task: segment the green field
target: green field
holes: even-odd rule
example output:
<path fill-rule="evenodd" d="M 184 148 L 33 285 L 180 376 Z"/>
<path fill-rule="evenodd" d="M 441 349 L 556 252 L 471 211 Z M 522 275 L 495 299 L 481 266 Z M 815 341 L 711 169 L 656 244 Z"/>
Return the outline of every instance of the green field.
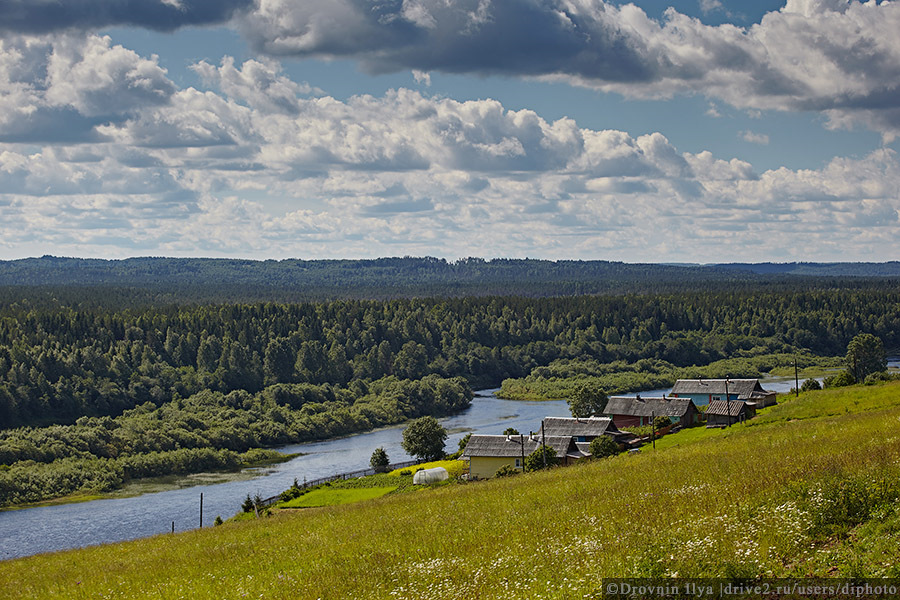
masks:
<path fill-rule="evenodd" d="M 349 489 L 335 489 L 325 488 L 314 490 L 297 498 L 279 504 L 279 508 L 304 508 L 330 506 L 353 503 L 377 498 L 396 490 L 398 486 L 389 486 L 387 487 L 380 487 Z"/>
<path fill-rule="evenodd" d="M 900 383 L 811 392 L 768 411 L 753 424 L 712 432 L 697 428 L 662 440 L 654 451 L 498 480 L 440 487 L 411 494 L 391 494 L 371 501 L 303 511 L 279 511 L 270 518 L 224 524 L 220 527 L 0 563 L 0 598 L 301 598 L 579 598 L 599 596 L 600 581 L 607 576 L 712 576 L 735 577 L 786 576 L 900 576 L 900 441 Z"/>

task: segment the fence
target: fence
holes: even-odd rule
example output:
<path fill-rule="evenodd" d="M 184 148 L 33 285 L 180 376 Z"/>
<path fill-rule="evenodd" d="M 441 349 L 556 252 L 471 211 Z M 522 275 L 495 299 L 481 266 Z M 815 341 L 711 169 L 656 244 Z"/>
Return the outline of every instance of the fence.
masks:
<path fill-rule="evenodd" d="M 317 486 L 329 482 L 342 480 L 353 479 L 370 475 L 376 474 L 375 469 L 369 468 L 361 470 L 333 475 L 312 480 L 305 480 L 301 483 L 297 482 L 298 487 L 305 489 Z M 414 460 L 389 465 L 385 470 L 390 471 L 407 467 L 413 466 L 420 463 L 420 461 Z M 257 508 L 264 508 L 272 505 L 276 503 L 280 500 L 280 494 L 258 501 Z"/>

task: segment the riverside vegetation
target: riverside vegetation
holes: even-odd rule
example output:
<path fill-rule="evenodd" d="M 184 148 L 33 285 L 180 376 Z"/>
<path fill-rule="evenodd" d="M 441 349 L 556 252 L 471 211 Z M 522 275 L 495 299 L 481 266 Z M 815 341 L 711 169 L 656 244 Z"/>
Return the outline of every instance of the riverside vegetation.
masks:
<path fill-rule="evenodd" d="M 802 393 L 799 399 L 787 397 L 752 421 L 723 430 L 688 429 L 659 440 L 656 451 L 621 455 L 580 465 L 477 483 L 444 486 L 425 492 L 389 495 L 354 504 L 281 512 L 271 517 L 124 543 L 4 562 L 0 596 L 11 598 L 296 598 L 599 598 L 601 578 L 613 576 L 662 576 L 747 578 L 781 576 L 899 577 L 900 529 L 900 381 Z M 705 434 L 679 444 L 678 439 L 698 431 Z"/>
<path fill-rule="evenodd" d="M 549 298 L 502 297 L 389 300 L 341 300 L 294 304 L 116 304 L 118 296 L 104 288 L 0 288 L 0 320 L 0 505 L 13 505 L 72 493 L 114 489 L 130 478 L 242 466 L 250 459 L 237 455 L 256 448 L 344 435 L 421 416 L 450 414 L 469 406 L 472 387 L 502 386 L 509 397 L 562 398 L 573 385 L 590 384 L 615 392 L 659 387 L 684 374 L 752 376 L 764 369 L 786 366 L 795 354 L 809 365 L 843 352 L 851 338 L 861 331 L 877 334 L 888 348 L 900 347 L 900 294 L 889 280 L 827 280 L 811 291 L 785 280 L 767 291 L 749 291 L 746 279 L 731 287 L 720 278 L 697 287 L 718 291 Z"/>

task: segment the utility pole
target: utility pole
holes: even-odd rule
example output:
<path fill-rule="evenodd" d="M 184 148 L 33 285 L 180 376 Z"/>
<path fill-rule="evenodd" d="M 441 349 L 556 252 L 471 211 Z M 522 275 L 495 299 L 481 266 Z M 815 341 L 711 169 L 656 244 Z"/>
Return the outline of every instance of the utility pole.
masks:
<path fill-rule="evenodd" d="M 544 427 L 544 421 L 542 418 L 541 429 L 541 436 L 542 440 L 541 444 L 542 450 L 541 452 L 543 460 L 543 466 L 546 470 L 547 466 L 547 462 L 546 449 Z"/>
<path fill-rule="evenodd" d="M 729 379 L 727 376 L 725 379 L 726 407 L 727 415 L 727 420 L 726 422 L 728 428 L 731 424 L 730 405 L 730 400 L 728 387 Z"/>
<path fill-rule="evenodd" d="M 203 527 L 202 522 L 203 524 L 203 494 L 201 491 L 200 498 L 200 521 L 199 525 L 201 529 Z"/>
<path fill-rule="evenodd" d="M 655 451 L 656 432 L 655 427 L 655 412 L 651 410 L 651 417 L 652 439 L 652 446 Z"/>
<path fill-rule="evenodd" d="M 521 454 L 522 468 L 522 472 L 525 473 L 526 472 L 525 461 L 524 441 L 524 437 L 521 433 L 520 436 Z"/>
<path fill-rule="evenodd" d="M 796 397 L 799 397 L 799 384 L 798 367 L 796 355 L 794 356 L 795 378 L 795 393 Z"/>

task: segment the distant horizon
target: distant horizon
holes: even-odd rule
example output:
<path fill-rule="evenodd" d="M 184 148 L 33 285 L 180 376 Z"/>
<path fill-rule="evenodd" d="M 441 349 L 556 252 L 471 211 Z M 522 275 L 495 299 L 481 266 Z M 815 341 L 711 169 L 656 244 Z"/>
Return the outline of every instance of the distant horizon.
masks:
<path fill-rule="evenodd" d="M 216 260 L 262 262 L 304 261 L 308 262 L 327 261 L 368 261 L 410 259 L 433 259 L 453 264 L 461 263 L 468 260 L 499 261 L 534 261 L 555 263 L 564 262 L 602 262 L 639 265 L 643 264 L 660 266 L 691 267 L 740 265 L 821 265 L 866 264 L 876 265 L 898 263 L 900 259 L 894 259 L 879 261 L 845 260 L 841 261 L 828 260 L 746 261 L 706 262 L 664 261 L 635 261 L 598 258 L 553 258 L 494 256 L 470 256 L 454 258 L 429 255 L 388 255 L 372 257 L 351 256 L 343 257 L 302 257 L 262 258 L 238 256 L 186 256 L 136 255 L 124 257 L 108 258 L 93 256 L 72 256 L 45 254 L 40 256 L 27 256 L 19 258 L 0 259 L 0 262 L 10 262 L 45 259 L 96 260 L 111 262 L 144 259 L 177 260 Z"/>

